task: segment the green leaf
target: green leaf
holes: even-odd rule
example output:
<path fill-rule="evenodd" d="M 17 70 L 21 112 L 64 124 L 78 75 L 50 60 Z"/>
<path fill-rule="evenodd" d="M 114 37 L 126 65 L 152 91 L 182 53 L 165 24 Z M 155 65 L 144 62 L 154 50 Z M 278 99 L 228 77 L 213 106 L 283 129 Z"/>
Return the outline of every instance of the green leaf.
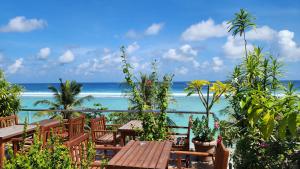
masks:
<path fill-rule="evenodd" d="M 287 122 L 287 118 L 283 118 L 279 123 L 279 136 L 282 140 L 283 139 L 285 138 L 286 130 Z"/>
<path fill-rule="evenodd" d="M 246 104 L 246 102 L 242 100 L 241 102 L 240 100 L 240 107 L 243 109 Z"/>
<path fill-rule="evenodd" d="M 269 121 L 271 116 L 269 110 L 263 117 L 262 119 L 263 125 L 267 125 Z"/>
<path fill-rule="evenodd" d="M 294 137 L 296 135 L 297 125 L 297 113 L 291 113 L 288 117 L 288 128 Z"/>

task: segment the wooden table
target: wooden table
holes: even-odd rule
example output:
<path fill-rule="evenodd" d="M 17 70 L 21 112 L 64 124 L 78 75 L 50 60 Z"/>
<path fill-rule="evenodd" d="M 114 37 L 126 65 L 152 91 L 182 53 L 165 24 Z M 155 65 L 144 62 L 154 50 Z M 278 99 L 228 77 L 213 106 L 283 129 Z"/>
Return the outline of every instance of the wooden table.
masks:
<path fill-rule="evenodd" d="M 21 137 L 23 135 L 24 131 L 24 125 L 13 125 L 13 126 L 2 128 L 0 130 L 0 168 L 4 167 L 3 166 L 3 162 L 5 154 L 5 150 L 4 143 L 8 142 L 9 141 L 13 138 Z M 35 125 L 28 125 L 26 130 L 27 134 L 33 134 L 37 126 Z"/>
<path fill-rule="evenodd" d="M 118 128 L 118 132 L 120 133 L 121 137 L 121 145 L 124 146 L 125 144 L 126 135 L 127 136 L 132 136 L 134 140 L 137 134 L 137 130 L 142 130 L 142 121 L 136 120 L 132 120 L 130 121 L 124 125 L 122 127 Z"/>
<path fill-rule="evenodd" d="M 60 124 L 62 122 L 60 120 L 54 119 L 44 119 L 46 120 L 42 120 L 34 123 L 32 124 L 39 125 L 41 127 L 46 127 Z"/>
<path fill-rule="evenodd" d="M 119 151 L 109 162 L 107 166 L 107 169 L 132 169 L 137 168 L 141 169 L 145 168 L 150 169 L 166 169 L 167 167 L 171 149 L 172 145 L 172 143 L 168 141 L 135 141 L 131 140 L 128 144 Z"/>

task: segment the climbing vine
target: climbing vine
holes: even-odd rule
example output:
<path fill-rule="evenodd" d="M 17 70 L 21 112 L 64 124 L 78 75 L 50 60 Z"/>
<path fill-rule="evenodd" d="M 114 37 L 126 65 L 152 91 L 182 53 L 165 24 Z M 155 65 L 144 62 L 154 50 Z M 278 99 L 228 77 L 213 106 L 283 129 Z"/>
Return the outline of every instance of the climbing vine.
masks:
<path fill-rule="evenodd" d="M 121 49 L 121 55 L 123 66 L 123 72 L 125 76 L 125 80 L 129 88 L 129 92 L 130 96 L 129 100 L 131 105 L 128 109 L 133 109 L 138 111 L 138 118 L 142 121 L 143 127 L 143 131 L 141 131 L 141 140 L 162 140 L 166 139 L 167 135 L 167 116 L 166 111 L 168 107 L 169 100 L 169 92 L 173 76 L 171 75 L 164 75 L 161 81 L 159 80 L 155 61 L 152 65 L 152 72 L 149 76 L 141 73 L 141 82 L 132 80 L 135 79 L 139 79 L 134 76 L 132 72 L 133 68 L 127 60 L 127 56 L 125 47 L 123 46 Z M 147 112 L 143 112 L 146 110 L 153 110 L 154 108 L 161 111 L 159 113 Z"/>

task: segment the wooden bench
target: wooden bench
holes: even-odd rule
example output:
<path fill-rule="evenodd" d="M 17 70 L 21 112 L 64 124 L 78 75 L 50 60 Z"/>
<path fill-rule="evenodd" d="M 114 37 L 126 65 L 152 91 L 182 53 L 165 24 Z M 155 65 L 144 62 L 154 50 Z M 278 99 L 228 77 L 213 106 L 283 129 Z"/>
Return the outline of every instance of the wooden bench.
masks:
<path fill-rule="evenodd" d="M 213 156 L 214 158 L 214 169 L 227 169 L 229 156 L 229 150 L 224 147 L 223 143 L 218 143 L 217 145 L 215 154 L 213 154 L 202 152 L 181 151 L 174 151 L 170 153 L 175 154 L 176 158 L 176 164 L 177 168 L 175 169 L 188 169 L 183 167 L 182 166 L 182 156 L 202 156 L 200 157 Z M 190 162 L 187 164 L 189 165 L 192 163 Z M 186 167 L 188 167 L 187 165 Z"/>

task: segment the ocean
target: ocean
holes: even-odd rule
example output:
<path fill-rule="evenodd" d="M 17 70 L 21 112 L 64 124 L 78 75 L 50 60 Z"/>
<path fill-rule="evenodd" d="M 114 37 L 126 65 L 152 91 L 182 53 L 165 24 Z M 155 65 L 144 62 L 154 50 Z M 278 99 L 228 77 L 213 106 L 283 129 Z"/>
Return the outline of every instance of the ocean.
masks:
<path fill-rule="evenodd" d="M 84 86 L 80 96 L 90 95 L 94 96 L 94 99 L 88 102 L 85 102 L 83 107 L 92 108 L 95 103 L 99 103 L 111 110 L 126 110 L 128 107 L 128 100 L 125 94 L 125 85 L 121 83 L 80 83 Z M 45 109 L 49 108 L 45 105 L 34 106 L 34 103 L 39 100 L 46 99 L 52 99 L 52 93 L 48 90 L 48 86 L 51 85 L 58 87 L 59 83 L 22 83 L 21 85 L 24 90 L 21 97 L 21 102 L 22 108 L 27 109 Z M 187 86 L 187 82 L 174 82 L 172 86 L 171 92 L 174 101 L 171 102 L 169 106 L 169 110 L 186 111 L 195 111 L 204 112 L 204 108 L 202 104 L 197 96 L 191 96 L 187 97 L 183 89 Z M 216 115 L 220 119 L 227 119 L 226 115 L 222 114 L 220 111 L 228 106 L 228 102 L 223 96 L 220 101 L 213 106 L 212 110 Z M 189 115 L 169 114 L 170 118 L 178 125 L 187 125 Z M 29 120 L 29 122 L 34 122 L 48 117 L 36 117 L 33 112 L 19 112 L 19 117 L 21 122 L 23 122 L 26 116 Z M 300 80 L 292 81 L 299 92 Z M 289 81 L 282 81 L 286 85 Z"/>

